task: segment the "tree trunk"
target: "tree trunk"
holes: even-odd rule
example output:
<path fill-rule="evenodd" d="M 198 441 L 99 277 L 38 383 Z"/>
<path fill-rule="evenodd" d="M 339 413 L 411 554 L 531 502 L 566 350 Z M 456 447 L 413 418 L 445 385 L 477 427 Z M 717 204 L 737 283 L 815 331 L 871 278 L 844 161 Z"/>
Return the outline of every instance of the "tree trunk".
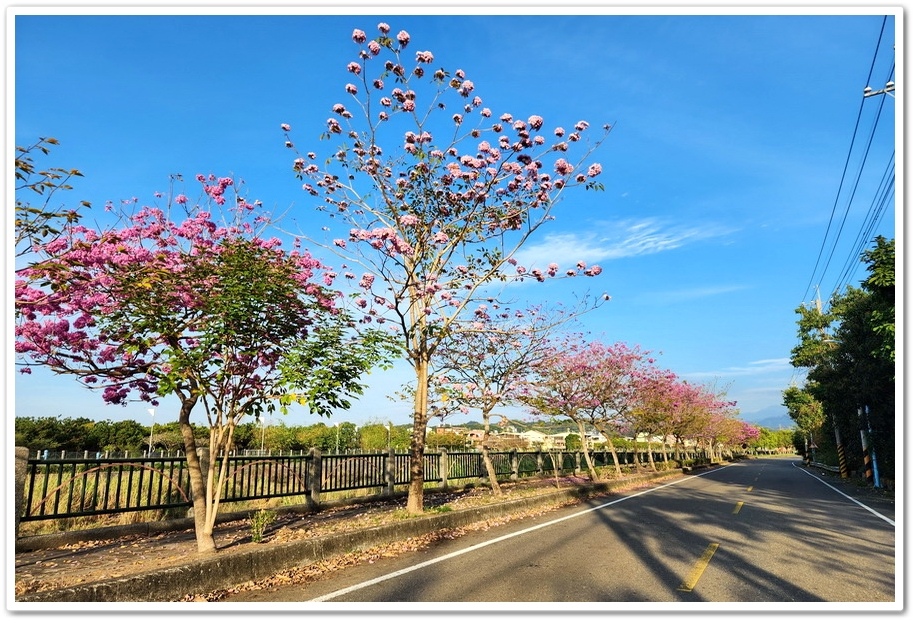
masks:
<path fill-rule="evenodd" d="M 616 474 L 618 478 L 622 477 L 622 472 L 620 466 L 619 459 L 614 445 L 611 437 L 606 431 L 602 429 L 601 431 L 607 441 L 608 447 L 611 453 L 615 468 Z"/>
<path fill-rule="evenodd" d="M 179 418 L 180 431 L 182 435 L 188 467 L 191 487 L 195 534 L 198 553 L 203 554 L 213 553 L 217 550 L 213 532 L 213 523 L 207 521 L 207 491 L 195 442 L 193 428 L 190 423 L 190 414 L 197 401 L 196 397 L 192 396 L 182 400 Z"/>
<path fill-rule="evenodd" d="M 651 438 L 647 435 L 647 453 L 650 469 L 654 472 L 658 471 L 654 461 L 651 442 Z"/>
<path fill-rule="evenodd" d="M 226 426 L 211 427 L 210 458 L 207 473 L 207 515 L 206 520 L 212 531 L 219 513 L 220 499 L 221 492 L 228 476 L 229 459 L 234 430 L 234 416 L 229 416 Z M 217 459 L 219 463 L 219 472 L 216 468 Z"/>
<path fill-rule="evenodd" d="M 410 478 L 406 510 L 408 514 L 419 514 L 423 513 L 424 481 L 424 457 L 428 401 L 428 386 L 429 380 L 428 369 L 429 363 L 428 358 L 420 358 L 415 364 L 415 371 L 417 384 L 414 399 L 413 429 L 411 439 L 409 464 Z"/>
<path fill-rule="evenodd" d="M 496 496 L 501 496 L 502 492 L 498 480 L 496 472 L 489 454 L 488 444 L 490 427 L 489 415 L 490 409 L 483 410 L 482 416 L 484 429 L 483 428 L 482 449 L 483 461 L 487 472 L 492 492 Z"/>
<path fill-rule="evenodd" d="M 634 434 L 633 441 L 634 464 L 637 471 L 639 471 L 642 467 L 642 463 L 639 457 L 639 450 L 637 438 L 638 438 L 638 434 Z"/>
<path fill-rule="evenodd" d="M 582 447 L 588 471 L 592 481 L 597 481 L 598 477 L 597 473 L 592 462 L 588 447 L 588 441 L 586 435 L 584 423 L 580 420 L 575 420 L 578 428 Z"/>

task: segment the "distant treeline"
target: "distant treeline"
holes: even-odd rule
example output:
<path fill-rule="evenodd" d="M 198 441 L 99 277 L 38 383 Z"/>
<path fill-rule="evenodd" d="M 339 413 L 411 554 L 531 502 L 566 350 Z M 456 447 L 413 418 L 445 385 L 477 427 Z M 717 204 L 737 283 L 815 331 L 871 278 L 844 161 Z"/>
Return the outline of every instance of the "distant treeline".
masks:
<path fill-rule="evenodd" d="M 150 450 L 173 454 L 184 450 L 178 423 L 174 422 L 145 426 L 133 420 L 112 421 L 48 416 L 48 417 L 15 417 L 15 441 L 17 446 L 27 447 L 32 453 L 47 450 L 51 453 L 76 452 L 123 454 L 138 456 Z M 406 452 L 410 442 L 411 425 L 394 425 L 390 423 L 374 422 L 365 424 L 320 422 L 308 425 L 288 426 L 284 423 L 268 423 L 265 427 L 254 421 L 237 426 L 234 436 L 235 451 L 239 453 L 254 450 L 298 453 L 316 447 L 327 453 L 381 450 L 391 448 Z M 427 447 L 460 450 L 467 447 L 467 438 L 460 429 L 472 430 L 482 428 L 482 423 L 470 421 L 462 424 L 447 425 L 448 432 L 430 431 L 427 436 Z M 770 431 L 763 428 L 761 436 L 755 445 L 762 448 L 791 447 L 793 431 Z M 567 422 L 535 421 L 525 425 L 550 435 L 570 430 Z M 209 433 L 207 426 L 194 426 L 199 445 L 206 446 Z M 504 430 L 502 426 L 492 426 L 490 431 L 496 434 Z"/>

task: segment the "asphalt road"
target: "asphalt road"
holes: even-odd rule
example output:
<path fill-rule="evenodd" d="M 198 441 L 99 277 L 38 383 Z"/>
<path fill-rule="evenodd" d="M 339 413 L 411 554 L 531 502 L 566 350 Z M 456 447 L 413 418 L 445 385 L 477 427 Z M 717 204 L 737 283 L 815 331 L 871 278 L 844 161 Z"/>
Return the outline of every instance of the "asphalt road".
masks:
<path fill-rule="evenodd" d="M 470 602 L 490 604 L 572 602 L 609 605 L 609 609 L 646 602 L 792 604 L 849 603 L 852 610 L 900 611 L 903 597 L 896 566 L 894 502 L 873 496 L 861 503 L 840 491 L 855 495 L 852 487 L 835 487 L 798 466 L 798 458 L 761 458 L 717 468 L 632 494 L 611 495 L 546 515 L 439 543 L 425 550 L 329 573 L 312 583 L 235 594 L 223 601 L 268 602 L 355 602 L 379 604 L 425 603 L 430 606 Z"/>

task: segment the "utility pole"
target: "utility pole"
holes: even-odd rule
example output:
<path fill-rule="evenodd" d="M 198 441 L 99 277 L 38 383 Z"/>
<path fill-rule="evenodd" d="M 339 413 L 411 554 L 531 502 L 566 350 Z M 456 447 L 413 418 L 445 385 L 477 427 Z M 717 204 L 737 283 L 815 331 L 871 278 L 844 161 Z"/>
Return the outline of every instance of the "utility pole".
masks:
<path fill-rule="evenodd" d="M 151 417 L 151 429 L 148 450 L 148 455 L 146 456 L 152 457 L 153 438 L 155 409 L 151 408 L 147 410 Z"/>

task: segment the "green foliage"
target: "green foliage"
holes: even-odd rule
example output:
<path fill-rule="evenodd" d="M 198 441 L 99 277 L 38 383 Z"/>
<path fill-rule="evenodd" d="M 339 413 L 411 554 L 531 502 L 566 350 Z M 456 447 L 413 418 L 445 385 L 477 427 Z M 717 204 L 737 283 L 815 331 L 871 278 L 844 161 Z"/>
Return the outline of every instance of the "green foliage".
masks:
<path fill-rule="evenodd" d="M 262 541 L 265 531 L 277 517 L 277 511 L 270 509 L 260 509 L 249 517 L 252 542 L 257 543 Z"/>
<path fill-rule="evenodd" d="M 796 387 L 790 387 L 783 392 L 783 403 L 787 408 L 791 417 L 802 431 L 810 432 L 819 429 L 824 423 L 825 419 L 822 404 L 808 392 Z"/>
<path fill-rule="evenodd" d="M 451 450 L 464 450 L 466 446 L 466 442 L 467 438 L 462 434 L 452 431 L 438 432 L 432 431 L 427 434 L 426 441 L 426 446 L 430 448 L 445 448 Z"/>
<path fill-rule="evenodd" d="M 566 436 L 565 440 L 565 444 L 566 449 L 572 451 L 581 450 L 582 446 L 581 437 L 577 434 L 570 433 Z"/>
<path fill-rule="evenodd" d="M 803 306 L 798 309 L 800 343 L 792 352 L 792 365 L 806 369 L 807 379 L 803 388 L 790 388 L 784 393 L 785 403 L 803 433 L 814 436 L 815 442 L 827 458 L 835 451 L 835 435 L 839 434 L 847 456 L 853 457 L 861 455 L 860 433 L 871 426 L 881 474 L 893 479 L 895 470 L 896 409 L 895 404 L 895 311 L 894 242 L 877 237 L 874 248 L 862 254 L 870 273 L 862 283 L 863 289 L 850 287 L 831 297 L 827 311 Z"/>
<path fill-rule="evenodd" d="M 282 383 L 287 391 L 280 398 L 281 412 L 285 413 L 290 404 L 297 403 L 308 407 L 311 413 L 329 418 L 335 409 L 347 409 L 351 407 L 350 398 L 361 395 L 365 386 L 358 382 L 361 376 L 376 367 L 387 368 L 398 354 L 395 344 L 388 334 L 380 331 L 366 331 L 359 335 L 348 332 L 346 322 L 341 318 L 316 327 L 309 339 L 294 346 L 286 355 L 281 365 Z"/>
<path fill-rule="evenodd" d="M 76 209 L 51 208 L 50 202 L 57 191 L 73 189 L 69 182 L 74 177 L 82 177 L 80 170 L 55 167 L 42 168 L 37 165 L 33 155 L 37 152 L 47 157 L 52 147 L 60 144 L 54 137 L 40 137 L 36 143 L 26 147 L 16 146 L 15 167 L 16 198 L 15 207 L 15 241 L 16 255 L 20 256 L 29 252 L 34 245 L 44 244 L 60 234 L 64 225 L 78 222 L 80 215 Z M 89 202 L 81 201 L 80 206 L 86 208 L 91 207 Z M 40 199 L 40 204 L 36 205 L 31 202 L 36 198 Z"/>
<path fill-rule="evenodd" d="M 48 416 L 44 417 L 16 417 L 14 427 L 16 445 L 29 448 L 34 451 L 47 450 L 55 452 L 98 452 L 139 456 L 148 446 L 151 428 L 132 420 L 114 421 L 106 420 L 98 421 L 87 418 L 65 418 Z M 154 446 L 161 447 L 170 452 L 183 449 L 178 422 L 165 423 L 154 426 Z M 208 435 L 207 427 L 197 426 L 193 428 L 197 438 L 206 439 Z"/>
<path fill-rule="evenodd" d="M 863 283 L 864 289 L 873 295 L 873 307 L 870 318 L 873 329 L 880 339 L 880 344 L 873 354 L 877 357 L 886 358 L 893 362 L 895 358 L 895 249 L 893 240 L 888 241 L 879 235 L 875 242 L 876 247 L 863 253 L 863 258 L 870 271 L 870 275 Z"/>

